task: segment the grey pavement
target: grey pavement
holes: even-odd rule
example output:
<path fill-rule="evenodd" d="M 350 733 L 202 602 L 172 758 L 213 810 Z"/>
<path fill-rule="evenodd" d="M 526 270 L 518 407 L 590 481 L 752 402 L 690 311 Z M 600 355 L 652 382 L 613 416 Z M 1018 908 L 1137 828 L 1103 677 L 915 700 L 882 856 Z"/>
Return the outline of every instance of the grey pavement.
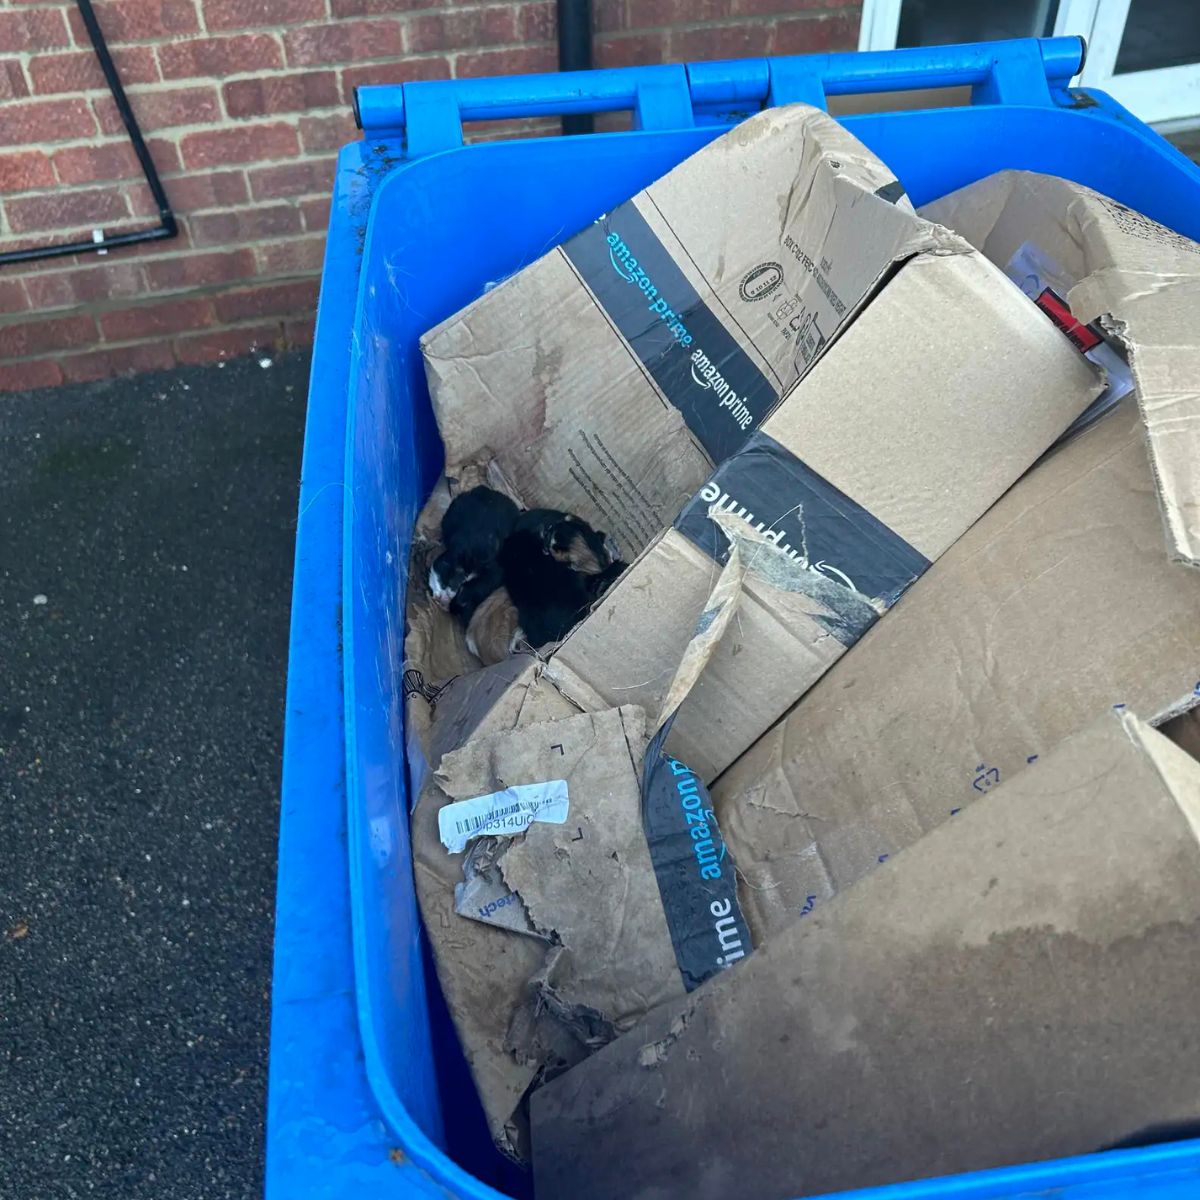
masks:
<path fill-rule="evenodd" d="M 0 397 L 0 1198 L 18 1200 L 94 1197 L 247 1200 L 261 1190 L 278 787 L 293 537 L 308 358 L 294 353 L 261 368 L 257 357 L 117 381 Z"/>

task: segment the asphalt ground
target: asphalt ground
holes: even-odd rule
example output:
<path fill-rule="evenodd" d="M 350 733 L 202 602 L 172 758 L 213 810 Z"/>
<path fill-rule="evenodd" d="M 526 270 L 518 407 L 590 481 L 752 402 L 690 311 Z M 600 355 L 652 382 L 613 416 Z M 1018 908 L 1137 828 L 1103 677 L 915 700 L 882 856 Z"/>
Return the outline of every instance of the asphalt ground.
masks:
<path fill-rule="evenodd" d="M 261 1193 L 276 837 L 289 601 L 308 357 L 303 353 L 163 373 L 0 397 L 0 1197 L 23 1200 L 93 1197 L 247 1200 Z"/>

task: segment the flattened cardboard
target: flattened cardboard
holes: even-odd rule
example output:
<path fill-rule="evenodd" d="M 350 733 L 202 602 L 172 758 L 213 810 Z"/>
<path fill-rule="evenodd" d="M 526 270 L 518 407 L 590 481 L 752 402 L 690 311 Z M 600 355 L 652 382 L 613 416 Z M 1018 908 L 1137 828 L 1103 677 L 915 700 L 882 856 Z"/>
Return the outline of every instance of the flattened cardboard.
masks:
<path fill-rule="evenodd" d="M 523 1098 L 531 1085 L 566 1068 L 629 1027 L 652 1006 L 684 994 L 641 822 L 640 771 L 647 740 L 643 710 L 631 706 L 580 713 L 539 677 L 538 665 L 528 659 L 515 676 L 509 662 L 457 683 L 435 717 L 433 744 L 441 751 L 437 768 L 421 791 L 412 821 L 418 896 L 444 994 L 479 1091 L 494 1139 L 503 1151 L 518 1159 L 527 1157 Z M 450 854 L 437 836 L 438 812 L 448 804 L 551 779 L 565 780 L 569 809 L 564 824 L 534 823 L 518 838 L 476 838 L 463 853 Z"/>
<path fill-rule="evenodd" d="M 745 963 L 680 1002 L 658 1008 L 631 1032 L 532 1096 L 535 1185 L 540 1200 L 685 1196 L 706 1200 L 746 1194 L 772 1200 L 1086 1153 L 1158 1128 L 1193 1123 L 1199 1116 L 1200 1043 L 1193 1034 L 1200 974 L 1200 764 L 1135 717 L 1107 715 L 820 911 L 780 932 Z"/>
<path fill-rule="evenodd" d="M 451 800 L 432 774 L 425 775 L 411 819 L 415 885 L 423 922 L 431 946 L 441 987 L 497 1146 L 514 1157 L 527 1157 L 527 1129 L 521 1107 L 523 1097 L 547 1060 L 572 1061 L 572 1039 L 554 1023 L 543 1022 L 526 1033 L 527 1044 L 542 1036 L 538 1051 L 518 1059 L 504 1048 L 513 1014 L 526 1001 L 528 982 L 541 968 L 547 955 L 545 942 L 461 916 L 455 911 L 455 887 L 464 881 L 464 854 L 450 855 L 439 840 L 438 811 Z M 429 739 L 429 763 L 436 769 L 453 750 L 469 741 L 526 724 L 572 716 L 578 711 L 552 687 L 541 686 L 533 659 L 517 658 L 460 679 L 447 688 L 436 707 Z"/>
<path fill-rule="evenodd" d="M 1002 267 L 1033 247 L 1045 273 L 1057 273 L 1056 288 L 1068 303 L 1072 317 L 1086 325 L 1097 320 L 1128 349 L 1172 557 L 1194 566 L 1200 564 L 1200 245 L 1111 199 L 1073 182 L 1028 172 L 1005 171 L 960 190 L 925 207 L 922 214 L 957 231 Z"/>
<path fill-rule="evenodd" d="M 1045 451 L 1100 390 L 1099 376 L 1058 330 L 980 254 L 919 255 L 905 264 L 740 453 L 720 467 L 699 497 L 781 536 L 778 555 L 766 547 L 750 560 L 738 617 L 680 711 L 667 748 L 708 781 L 720 773 L 796 701 L 882 611 Z M 610 704 L 637 703 L 656 713 L 720 566 L 687 531 L 691 505 L 674 528 L 661 536 L 556 651 L 547 672 L 566 667 Z M 777 486 L 757 486 L 760 444 L 773 446 L 797 468 Z M 887 574 L 877 566 L 887 552 L 904 566 Z"/>
<path fill-rule="evenodd" d="M 892 173 L 825 112 L 800 105 L 770 109 L 740 124 L 643 191 L 428 333 L 422 341 L 430 390 L 452 480 L 486 466 L 528 505 L 573 510 L 612 536 L 624 559 L 631 560 L 662 530 L 717 463 L 732 453 L 785 395 L 898 262 L 924 250 L 955 253 L 966 248 L 958 236 L 916 217 Z"/>
<path fill-rule="evenodd" d="M 1132 398 L 1045 460 L 1006 494 L 802 700 L 714 784 L 716 810 L 742 878 L 741 900 L 757 941 L 825 901 L 1046 753 L 1062 738 L 1104 709 L 1123 704 L 1157 722 L 1200 701 L 1200 579 L 1163 553 L 1158 505 L 1141 422 Z"/>

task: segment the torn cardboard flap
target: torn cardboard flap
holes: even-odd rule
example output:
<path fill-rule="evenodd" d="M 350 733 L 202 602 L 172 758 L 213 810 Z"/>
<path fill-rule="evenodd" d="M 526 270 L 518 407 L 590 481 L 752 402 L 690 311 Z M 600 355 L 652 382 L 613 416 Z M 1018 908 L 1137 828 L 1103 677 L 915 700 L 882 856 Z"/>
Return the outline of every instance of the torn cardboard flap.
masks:
<path fill-rule="evenodd" d="M 739 448 L 898 264 L 918 252 L 961 253 L 968 249 L 959 237 L 916 216 L 890 170 L 823 111 L 799 105 L 770 109 L 743 122 L 650 186 L 425 335 L 422 344 L 432 401 L 446 450 L 447 472 L 454 480 L 487 464 L 509 481 L 525 504 L 569 509 L 610 534 L 626 560 L 634 558 L 670 521 L 715 465 Z"/>
<path fill-rule="evenodd" d="M 737 612 L 680 709 L 667 748 L 709 781 L 752 745 L 972 522 L 976 520 L 1082 413 L 1103 387 L 1099 374 L 983 254 L 919 255 L 906 262 L 743 448 L 720 464 L 667 531 L 650 546 L 550 658 L 549 674 L 566 667 L 610 704 L 637 703 L 653 714 L 662 710 L 665 694 L 729 548 L 709 513 L 732 513 L 760 530 L 795 567 L 777 588 L 760 572 L 748 575 Z"/>
<path fill-rule="evenodd" d="M 479 673 L 480 682 L 496 694 L 475 704 L 458 704 L 452 687 L 444 713 L 439 705 L 432 741 L 446 748 L 418 802 L 413 822 L 419 898 L 443 988 L 498 1145 L 519 1159 L 525 1154 L 522 1099 L 529 1086 L 566 1068 L 628 1027 L 649 1008 L 684 993 L 642 822 L 640 779 L 646 744 L 645 713 L 635 705 L 579 714 L 532 662 L 505 686 L 503 664 Z M 539 811 L 548 795 L 555 821 L 529 820 L 523 799 L 535 794 Z M 443 719 L 460 733 L 463 743 L 452 748 L 436 725 Z M 497 820 L 525 826 L 512 837 L 493 837 Z M 457 846 L 464 835 L 476 837 L 467 855 L 449 852 L 440 839 Z M 530 718 L 558 709 L 568 714 L 542 721 Z"/>
<path fill-rule="evenodd" d="M 1200 245 L 1107 197 L 1061 178 L 1007 170 L 925 206 L 921 214 L 958 232 L 1003 268 L 1030 245 L 1059 267 L 1071 315 L 1084 325 L 1097 321 L 1127 347 L 1172 554 L 1192 566 L 1200 565 Z"/>
<path fill-rule="evenodd" d="M 1101 710 L 1124 704 L 1157 722 L 1200 702 L 1200 577 L 1172 563 L 1162 549 L 1158 503 L 1137 408 L 1130 396 L 1111 414 L 1045 459 L 973 526 L 797 705 L 719 778 L 712 788 L 717 814 L 742 878 L 741 900 L 757 941 L 790 924 L 1016 774 Z"/>
<path fill-rule="evenodd" d="M 532 1095 L 535 1191 L 542 1200 L 684 1196 L 713 1200 L 744 1193 L 747 1180 L 761 1200 L 813 1195 L 1096 1151 L 1157 1129 L 1196 1122 L 1200 1045 L 1193 1036 L 1200 961 L 1192 951 L 1200 928 L 1200 764 L 1134 716 L 1106 716 L 1068 739 L 984 801 L 914 845 L 824 908 L 774 935 L 747 962 L 681 1001 L 661 1006 L 620 1039 Z"/>
<path fill-rule="evenodd" d="M 579 1057 L 568 1034 L 532 1013 L 524 1037 L 541 1048 L 519 1059 L 505 1049 L 513 1013 L 526 1004 L 530 979 L 544 966 L 547 942 L 456 913 L 456 888 L 464 882 L 464 855 L 450 855 L 440 840 L 438 813 L 451 799 L 430 775 L 421 786 L 411 820 L 415 884 L 423 923 L 432 949 L 441 989 L 456 1028 L 495 1142 L 502 1151 L 520 1160 L 528 1156 L 527 1135 L 522 1105 L 527 1090 L 551 1062 L 560 1066 Z M 578 710 L 556 688 L 542 681 L 536 660 L 520 656 L 453 681 L 437 700 L 428 737 L 430 766 L 435 768 L 458 746 L 525 722 L 534 723 L 574 715 Z"/>

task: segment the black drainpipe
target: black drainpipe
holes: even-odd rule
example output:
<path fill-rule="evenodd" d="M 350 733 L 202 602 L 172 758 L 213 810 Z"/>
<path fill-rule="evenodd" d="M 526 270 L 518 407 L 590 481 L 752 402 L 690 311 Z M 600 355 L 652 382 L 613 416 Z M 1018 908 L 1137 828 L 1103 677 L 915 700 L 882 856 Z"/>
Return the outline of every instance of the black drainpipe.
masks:
<path fill-rule="evenodd" d="M 591 0 L 557 0 L 557 23 L 560 71 L 586 70 L 592 68 L 592 11 Z M 594 119 L 592 114 L 565 114 L 561 119 L 563 133 L 567 135 L 590 133 L 594 131 Z"/>
<path fill-rule="evenodd" d="M 159 212 L 159 224 L 151 228 L 116 234 L 98 241 L 90 240 L 56 244 L 0 253 L 0 265 L 98 251 L 148 241 L 173 238 L 177 233 L 177 222 L 135 116 L 132 111 L 90 0 L 75 0 L 105 78 Z"/>

